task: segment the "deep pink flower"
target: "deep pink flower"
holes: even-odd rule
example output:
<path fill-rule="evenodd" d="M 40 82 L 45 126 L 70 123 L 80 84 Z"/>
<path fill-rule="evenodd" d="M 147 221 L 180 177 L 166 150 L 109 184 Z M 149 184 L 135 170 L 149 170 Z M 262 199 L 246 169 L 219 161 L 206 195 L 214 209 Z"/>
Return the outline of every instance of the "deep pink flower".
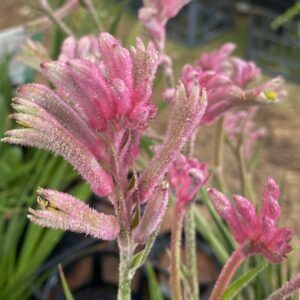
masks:
<path fill-rule="evenodd" d="M 34 222 L 43 226 L 86 233 L 98 238 L 111 239 L 118 237 L 120 247 L 128 247 L 128 239 L 118 231 L 132 233 L 132 243 L 145 243 L 152 234 L 158 229 L 167 207 L 168 199 L 168 187 L 163 180 L 169 166 L 192 134 L 202 117 L 206 107 L 206 95 L 204 90 L 200 93 L 199 85 L 196 81 L 188 96 L 182 82 L 177 85 L 175 101 L 168 126 L 166 137 L 159 150 L 140 177 L 129 182 L 127 175 L 138 154 L 141 136 L 147 127 L 149 119 L 155 115 L 156 109 L 149 101 L 152 91 L 152 83 L 159 59 L 153 43 L 146 48 L 138 38 L 136 47 L 129 52 L 113 37 L 105 32 L 99 35 L 98 47 L 100 56 L 96 58 L 90 46 L 86 48 L 80 46 L 72 37 L 65 42 L 61 61 L 47 61 L 42 64 L 42 71 L 56 86 L 55 91 L 41 84 L 30 84 L 22 86 L 13 102 L 13 106 L 17 112 L 12 116 L 25 128 L 9 131 L 3 141 L 46 149 L 64 157 L 81 175 L 86 180 L 97 195 L 107 197 L 115 208 L 116 217 L 97 213 L 89 208 L 73 197 L 54 191 L 43 190 L 37 191 L 40 195 L 39 202 L 44 210 L 30 210 L 29 218 Z M 137 224 L 132 227 L 133 216 L 140 204 L 147 202 L 144 212 L 138 219 Z M 113 227 L 109 230 L 103 223 Z M 74 58 L 83 55 L 84 58 Z M 103 230 L 98 228 L 103 224 Z"/>
<path fill-rule="evenodd" d="M 263 195 L 263 201 L 261 210 L 258 214 L 250 200 L 238 195 L 233 195 L 233 202 L 220 192 L 214 189 L 209 189 L 208 192 L 215 208 L 220 215 L 228 224 L 235 238 L 240 245 L 245 256 L 250 256 L 256 254 L 264 255 L 271 263 L 279 263 L 285 258 L 287 253 L 291 251 L 291 247 L 289 243 L 293 235 L 293 231 L 287 227 L 277 228 L 277 223 L 281 213 L 281 209 L 278 202 L 280 190 L 273 178 L 269 177 Z"/>
<path fill-rule="evenodd" d="M 56 93 L 44 85 L 30 84 L 21 87 L 13 105 L 18 112 L 12 116 L 27 128 L 9 131 L 4 141 L 36 147 L 49 150 L 62 156 L 71 163 L 90 185 L 95 193 L 101 196 L 110 194 L 113 189 L 113 181 L 118 179 L 117 172 L 123 172 L 124 177 L 138 154 L 140 135 L 147 127 L 149 118 L 153 117 L 156 111 L 155 106 L 149 102 L 152 90 L 152 83 L 158 62 L 158 56 L 151 42 L 146 49 L 138 38 L 136 48 L 132 48 L 130 53 L 113 37 L 107 33 L 101 33 L 99 37 L 98 47 L 101 58 L 101 64 L 85 59 L 73 59 L 65 61 L 50 61 L 42 64 L 42 71 L 57 87 Z M 115 161 L 117 156 L 118 168 L 106 168 Z M 81 47 L 82 55 L 88 55 L 88 51 Z M 74 43 L 73 39 L 69 38 L 67 44 Z"/>
<path fill-rule="evenodd" d="M 162 53 L 164 48 L 165 43 L 166 31 L 166 24 L 170 18 L 172 18 L 176 16 L 183 6 L 185 6 L 191 0 L 144 0 L 144 6 L 140 9 L 139 14 L 139 18 L 142 23 L 147 29 L 152 40 L 156 46 L 160 53 Z"/>
<path fill-rule="evenodd" d="M 206 183 L 209 178 L 208 165 L 205 163 L 201 162 L 194 158 L 189 158 L 181 154 L 179 154 L 171 166 L 168 173 L 169 177 L 170 184 L 175 193 L 176 201 L 179 201 L 183 205 L 193 200 L 194 197 L 201 187 Z"/>

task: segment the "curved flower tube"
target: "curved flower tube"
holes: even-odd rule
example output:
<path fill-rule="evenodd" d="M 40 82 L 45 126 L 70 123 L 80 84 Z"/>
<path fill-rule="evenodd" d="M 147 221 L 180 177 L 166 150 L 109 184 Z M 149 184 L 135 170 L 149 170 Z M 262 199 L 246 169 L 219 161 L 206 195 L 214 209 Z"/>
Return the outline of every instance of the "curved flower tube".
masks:
<path fill-rule="evenodd" d="M 238 195 L 233 195 L 233 203 L 222 193 L 214 189 L 209 189 L 208 192 L 215 208 L 220 215 L 228 224 L 234 237 L 239 244 L 239 248 L 235 250 L 224 267 L 212 292 L 210 299 L 215 300 L 220 299 L 236 270 L 243 261 L 248 257 L 254 255 L 263 255 L 270 263 L 277 264 L 283 261 L 287 254 L 292 249 L 289 243 L 293 235 L 292 229 L 287 227 L 277 228 L 277 223 L 281 213 L 281 209 L 278 202 L 280 190 L 278 186 L 272 177 L 269 178 L 263 193 L 263 200 L 262 207 L 259 213 L 256 213 L 254 206 L 248 199 Z"/>

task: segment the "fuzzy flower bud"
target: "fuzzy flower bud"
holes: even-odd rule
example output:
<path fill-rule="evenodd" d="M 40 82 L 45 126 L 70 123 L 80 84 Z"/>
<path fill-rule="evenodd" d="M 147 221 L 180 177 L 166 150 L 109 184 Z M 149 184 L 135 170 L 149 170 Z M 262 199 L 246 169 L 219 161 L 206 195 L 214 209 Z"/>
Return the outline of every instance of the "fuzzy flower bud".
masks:
<path fill-rule="evenodd" d="M 28 218 L 33 222 L 41 226 L 57 229 L 68 230 L 79 233 L 84 233 L 98 239 L 111 240 L 115 239 L 120 231 L 120 227 L 115 216 L 100 213 L 89 207 L 81 201 L 67 194 L 51 190 L 40 189 L 37 191 L 38 197 L 38 202 L 43 210 L 34 210 L 30 208 Z"/>
<path fill-rule="evenodd" d="M 208 165 L 205 163 L 203 163 L 194 158 L 188 158 L 181 154 L 179 154 L 171 166 L 169 170 L 169 176 L 170 184 L 175 193 L 176 200 L 182 203 L 183 205 L 193 200 L 194 197 L 200 188 L 206 183 L 209 178 Z"/>
<path fill-rule="evenodd" d="M 138 243 L 138 244 L 142 244 L 146 243 L 151 234 L 155 232 L 159 227 L 164 216 L 167 208 L 169 197 L 169 186 L 167 181 L 163 181 L 159 186 L 155 188 L 153 194 L 148 201 L 143 215 L 137 227 L 134 231 L 134 241 Z"/>
<path fill-rule="evenodd" d="M 232 202 L 222 193 L 214 189 L 209 189 L 208 192 L 215 208 L 220 215 L 228 224 L 235 238 L 241 246 L 245 256 L 249 256 L 259 254 L 267 258 L 273 264 L 279 263 L 285 258 L 287 253 L 291 251 L 291 247 L 289 243 L 293 235 L 293 231 L 289 227 L 277 228 L 276 224 L 280 216 L 281 210 L 278 203 L 279 193 L 279 188 L 273 178 L 269 177 L 268 181 L 265 187 L 263 198 L 263 205 L 260 213 L 257 214 L 253 205 L 249 200 L 241 196 L 235 195 Z"/>
<path fill-rule="evenodd" d="M 147 201 L 153 190 L 158 184 L 168 170 L 170 165 L 177 156 L 186 142 L 190 137 L 201 120 L 206 108 L 207 103 L 205 90 L 202 90 L 201 95 L 199 86 L 196 81 L 192 91 L 188 97 L 184 85 L 180 82 L 177 87 L 175 98 L 175 102 L 170 116 L 167 133 L 163 143 L 146 169 L 141 178 L 139 185 L 140 200 L 143 202 Z"/>

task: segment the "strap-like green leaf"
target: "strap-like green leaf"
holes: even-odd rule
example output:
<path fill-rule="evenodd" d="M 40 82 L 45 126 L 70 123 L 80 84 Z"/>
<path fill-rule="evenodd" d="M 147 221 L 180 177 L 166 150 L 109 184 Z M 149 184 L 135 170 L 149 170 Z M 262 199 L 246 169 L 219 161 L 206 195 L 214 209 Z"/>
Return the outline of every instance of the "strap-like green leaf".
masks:
<path fill-rule="evenodd" d="M 70 290 L 67 282 L 61 265 L 60 264 L 58 265 L 59 273 L 60 277 L 64 293 L 65 297 L 66 300 L 74 300 L 74 299 Z"/>
<path fill-rule="evenodd" d="M 164 298 L 160 289 L 160 287 L 154 271 L 153 266 L 149 263 L 146 264 L 148 283 L 149 287 L 150 299 L 153 300 L 164 300 Z"/>
<path fill-rule="evenodd" d="M 231 299 L 239 292 L 251 282 L 259 273 L 265 269 L 268 264 L 267 262 L 264 262 L 253 268 L 243 275 L 233 282 L 227 289 L 224 294 L 222 298 L 222 300 L 226 300 Z"/>

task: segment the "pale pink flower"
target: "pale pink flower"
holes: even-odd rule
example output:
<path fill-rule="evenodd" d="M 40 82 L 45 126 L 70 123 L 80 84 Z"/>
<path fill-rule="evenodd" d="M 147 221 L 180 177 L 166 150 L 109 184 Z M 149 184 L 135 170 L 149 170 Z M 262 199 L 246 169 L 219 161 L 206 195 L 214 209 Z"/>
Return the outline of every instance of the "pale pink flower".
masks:
<path fill-rule="evenodd" d="M 166 31 L 166 24 L 170 18 L 172 18 L 176 16 L 183 6 L 185 6 L 191 0 L 144 0 L 144 5 L 139 11 L 139 18 L 142 23 L 147 29 L 152 40 L 156 46 L 160 53 L 162 53 L 165 45 Z"/>
<path fill-rule="evenodd" d="M 243 140 L 243 151 L 246 158 L 249 159 L 251 156 L 254 143 L 266 135 L 266 129 L 263 127 L 258 127 L 254 120 L 255 115 L 257 111 L 257 107 L 253 107 L 247 111 L 243 110 L 241 111 L 232 111 L 227 113 L 225 118 L 224 129 L 227 134 L 229 139 L 231 143 L 235 148 L 238 147 L 241 137 Z"/>
<path fill-rule="evenodd" d="M 165 181 L 155 188 L 152 195 L 148 201 L 144 212 L 142 217 L 137 226 L 134 230 L 133 235 L 134 241 L 139 244 L 143 244 L 146 243 L 151 234 L 158 230 L 158 229 L 165 214 L 167 208 L 169 197 L 169 186 L 167 181 Z"/>
<path fill-rule="evenodd" d="M 246 88 L 248 84 L 254 82 L 260 77 L 261 73 L 260 69 L 252 62 L 246 61 L 242 59 L 235 57 L 230 57 L 227 63 L 227 67 L 226 72 L 224 69 L 224 71 L 229 78 L 233 81 L 233 83 L 242 88 Z"/>
<path fill-rule="evenodd" d="M 205 125 L 210 124 L 230 110 L 236 108 L 242 109 L 247 107 L 278 102 L 285 94 L 283 87 L 284 82 L 282 78 L 278 77 L 248 89 L 249 84 L 253 84 L 260 77 L 260 69 L 252 62 L 248 62 L 238 58 L 230 56 L 235 46 L 229 43 L 222 46 L 217 50 L 210 53 L 204 53 L 195 65 L 185 65 L 181 74 L 181 79 L 189 93 L 195 79 L 199 82 L 200 87 L 205 88 L 207 92 L 207 101 L 208 99 L 207 109 L 201 121 L 201 125 Z M 172 93 L 169 89 L 165 94 L 169 102 L 171 102 Z"/>
<path fill-rule="evenodd" d="M 28 218 L 33 222 L 39 225 L 56 229 L 67 230 L 79 233 L 84 233 L 98 239 L 111 240 L 115 239 L 119 235 L 120 227 L 117 218 L 114 216 L 101 213 L 89 207 L 81 201 L 67 194 L 51 190 L 41 189 L 41 188 L 37 190 L 38 198 L 38 202 L 43 210 L 37 210 L 29 209 L 29 213 Z"/>
<path fill-rule="evenodd" d="M 210 71 L 214 71 L 220 73 L 224 73 L 222 72 L 226 71 L 227 65 L 227 61 L 232 53 L 236 47 L 237 46 L 233 43 L 226 43 L 219 48 L 219 49 L 209 52 L 204 52 L 199 59 L 197 63 L 197 65 L 201 67 L 203 70 Z"/>
<path fill-rule="evenodd" d="M 264 190 L 262 207 L 259 213 L 256 213 L 255 209 L 250 200 L 238 195 L 233 195 L 233 202 L 220 192 L 214 189 L 209 189 L 208 192 L 215 208 L 220 215 L 228 224 L 236 240 L 241 246 L 242 251 L 245 256 L 249 256 L 257 254 L 264 256 L 272 263 L 280 263 L 286 257 L 287 253 L 291 251 L 291 247 L 289 243 L 293 235 L 293 231 L 287 227 L 278 228 L 277 223 L 281 213 L 281 209 L 278 202 L 280 190 L 273 178 L 269 178 Z"/>
<path fill-rule="evenodd" d="M 201 121 L 200 125 L 205 125 L 210 124 L 215 121 L 218 117 L 222 115 L 229 110 L 233 108 L 242 104 L 245 99 L 245 96 L 243 90 L 234 84 L 229 77 L 223 74 L 212 71 L 204 71 L 198 66 L 195 67 L 190 65 L 186 65 L 182 70 L 181 79 L 185 86 L 188 92 L 189 92 L 194 81 L 197 80 L 200 86 L 206 90 L 207 94 L 207 108 L 205 113 Z"/>
<path fill-rule="evenodd" d="M 207 182 L 209 178 L 208 165 L 205 163 L 199 161 L 195 158 L 189 158 L 181 154 L 179 154 L 170 167 L 168 172 L 170 184 L 175 193 L 176 201 L 180 202 L 182 206 L 191 201 L 202 186 Z"/>
<path fill-rule="evenodd" d="M 95 63 L 99 61 L 101 56 L 97 37 L 92 35 L 88 35 L 76 40 L 75 37 L 70 36 L 65 39 L 62 44 L 61 49 L 60 56 L 59 54 L 58 60 L 64 62 L 71 59 L 87 59 Z"/>
<path fill-rule="evenodd" d="M 192 135 L 202 118 L 206 108 L 207 103 L 205 90 L 200 91 L 199 84 L 195 80 L 191 93 L 188 94 L 184 86 L 181 82 L 178 84 L 175 95 L 175 99 L 170 116 L 167 133 L 162 145 L 159 148 L 155 155 L 142 175 L 139 184 L 139 194 L 142 201 L 146 201 L 149 197 L 154 189 L 162 179 L 168 170 L 171 164 L 187 141 Z"/>
<path fill-rule="evenodd" d="M 18 55 L 18 60 L 22 62 L 24 64 L 38 71 L 40 71 L 40 64 L 44 61 L 46 61 L 51 60 L 50 55 L 47 50 L 40 42 L 29 39 L 26 39 L 21 45 L 21 50 L 22 50 L 19 56 Z"/>

